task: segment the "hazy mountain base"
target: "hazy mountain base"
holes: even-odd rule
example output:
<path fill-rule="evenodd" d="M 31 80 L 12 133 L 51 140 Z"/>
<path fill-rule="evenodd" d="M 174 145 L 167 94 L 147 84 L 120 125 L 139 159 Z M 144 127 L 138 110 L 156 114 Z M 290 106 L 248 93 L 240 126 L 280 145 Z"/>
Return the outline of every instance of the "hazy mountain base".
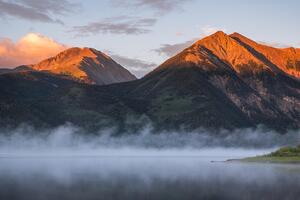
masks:
<path fill-rule="evenodd" d="M 160 149 L 169 148 L 190 148 L 194 149 L 205 148 L 221 148 L 225 147 L 230 148 L 274 148 L 289 145 L 295 145 L 300 143 L 300 131 L 290 131 L 283 135 L 273 131 L 261 128 L 236 129 L 232 131 L 222 130 L 213 132 L 204 128 L 191 132 L 180 131 L 174 132 L 163 132 L 157 133 L 150 124 L 141 128 L 140 131 L 134 133 L 130 132 L 125 132 L 121 135 L 115 134 L 119 132 L 113 127 L 100 129 L 92 134 L 87 130 L 68 124 L 52 129 L 36 129 L 25 124 L 15 129 L 4 129 L 0 130 L 0 150 L 8 148 L 15 149 L 35 149 L 52 148 L 56 149 L 63 148 L 88 148 L 90 149 L 102 147 L 107 148 L 156 148 Z"/>
<path fill-rule="evenodd" d="M 246 108 L 257 114 L 248 116 L 248 112 L 243 112 L 228 99 L 224 94 L 213 87 L 206 80 L 202 79 L 204 75 L 196 69 L 192 68 L 184 71 L 175 71 L 173 75 L 166 79 L 159 76 L 155 78 L 146 77 L 142 80 L 107 86 L 94 86 L 78 83 L 63 76 L 59 76 L 48 73 L 34 72 L 26 72 L 5 74 L 0 76 L 0 127 L 16 127 L 23 123 L 29 124 L 37 128 L 53 128 L 69 122 L 88 130 L 94 132 L 104 127 L 114 127 L 120 134 L 126 132 L 139 132 L 141 127 L 151 123 L 155 130 L 159 132 L 166 130 L 170 131 L 185 130 L 189 132 L 202 127 L 217 131 L 223 129 L 233 130 L 239 128 L 256 127 L 260 124 L 284 132 L 292 128 L 296 130 L 298 107 L 293 104 L 283 104 L 283 98 L 271 99 L 273 103 L 278 101 L 277 107 L 273 107 L 277 114 L 272 116 L 267 112 L 260 111 L 256 113 L 257 108 L 253 105 Z M 286 110 L 289 116 L 282 114 L 277 108 Z M 182 86 L 185 77 L 190 77 L 189 81 Z M 283 93 L 288 90 L 280 89 Z"/>

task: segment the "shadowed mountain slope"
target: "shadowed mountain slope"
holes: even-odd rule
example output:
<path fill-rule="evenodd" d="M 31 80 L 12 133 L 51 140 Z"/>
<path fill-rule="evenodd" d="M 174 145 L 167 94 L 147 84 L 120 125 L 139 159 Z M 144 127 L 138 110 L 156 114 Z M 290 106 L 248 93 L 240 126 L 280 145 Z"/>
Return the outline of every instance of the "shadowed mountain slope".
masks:
<path fill-rule="evenodd" d="M 28 71 L 24 72 L 10 73 L 0 75 L 0 127 L 13 126 L 17 126 L 23 123 L 32 125 L 38 127 L 55 127 L 69 122 L 82 127 L 95 130 L 98 128 L 113 127 L 120 122 L 125 121 L 126 115 L 133 115 L 131 109 L 124 105 L 121 100 L 103 87 L 80 83 L 73 80 L 70 76 L 64 75 L 58 75 L 44 72 L 34 71 Z"/>

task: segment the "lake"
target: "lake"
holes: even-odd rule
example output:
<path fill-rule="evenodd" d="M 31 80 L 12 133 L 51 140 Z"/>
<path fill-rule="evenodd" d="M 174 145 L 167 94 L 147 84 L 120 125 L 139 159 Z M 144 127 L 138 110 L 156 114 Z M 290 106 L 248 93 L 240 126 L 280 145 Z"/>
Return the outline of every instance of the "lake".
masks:
<path fill-rule="evenodd" d="M 61 151 L 17 152 L 0 152 L 0 199 L 6 200 L 21 199 L 103 199 L 107 200 L 114 199 L 211 199 L 299 199 L 300 193 L 300 165 L 290 164 L 264 164 L 229 162 L 221 162 L 229 159 L 260 155 L 271 151 L 274 149 L 239 149 L 221 148 L 203 149 L 181 148 L 160 149 L 150 148 L 113 148 L 109 149 Z"/>

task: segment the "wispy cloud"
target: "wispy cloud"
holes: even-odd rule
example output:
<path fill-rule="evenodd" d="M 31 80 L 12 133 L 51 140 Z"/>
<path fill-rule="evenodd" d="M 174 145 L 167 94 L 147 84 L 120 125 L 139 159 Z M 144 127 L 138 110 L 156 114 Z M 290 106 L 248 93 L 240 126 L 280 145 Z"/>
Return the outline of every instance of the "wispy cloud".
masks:
<path fill-rule="evenodd" d="M 157 12 L 159 12 L 159 14 L 162 14 L 170 12 L 176 9 L 181 9 L 183 4 L 194 1 L 195 0 L 111 0 L 111 1 L 113 4 L 114 5 L 125 7 L 138 7 L 151 9 Z"/>
<path fill-rule="evenodd" d="M 119 63 L 130 71 L 134 74 L 139 78 L 143 76 L 147 73 L 153 69 L 157 66 L 157 64 L 152 62 L 149 62 L 135 58 L 131 58 L 124 56 L 119 55 L 109 51 L 106 52 L 115 60 L 115 61 Z"/>
<path fill-rule="evenodd" d="M 153 50 L 161 55 L 164 55 L 168 57 L 174 56 L 175 55 L 180 52 L 186 48 L 190 46 L 200 38 L 195 38 L 190 40 L 189 40 L 185 42 L 174 44 L 165 44 L 161 45 L 161 47 Z"/>
<path fill-rule="evenodd" d="M 61 20 L 52 17 L 52 15 L 61 15 L 73 11 L 73 9 L 77 7 L 77 4 L 72 3 L 67 0 L 42 0 L 44 1 L 36 0 L 12 0 L 10 1 L 0 0 L 0 16 L 5 17 L 14 17 L 27 20 L 31 20 L 43 22 L 53 23 L 57 23 L 64 24 Z"/>
<path fill-rule="evenodd" d="M 21 3 L 27 6 L 35 9 L 45 13 L 65 14 L 72 12 L 78 9 L 79 5 L 70 1 L 66 0 L 42 0 L 44 1 L 38 0 L 14 0 Z"/>
<path fill-rule="evenodd" d="M 207 25 L 201 28 L 202 35 L 201 33 L 202 38 L 203 37 L 210 35 L 218 31 L 221 31 L 226 32 L 226 29 L 225 28 L 221 28 L 208 25 Z"/>
<path fill-rule="evenodd" d="M 186 48 L 190 46 L 198 40 L 202 38 L 212 34 L 220 30 L 226 32 L 226 29 L 222 28 L 218 28 L 211 26 L 207 25 L 205 26 L 200 28 L 200 35 L 198 38 L 194 38 L 190 40 L 181 43 L 171 44 L 162 44 L 161 47 L 153 50 L 161 55 L 164 55 L 168 57 L 174 56 Z"/>
<path fill-rule="evenodd" d="M 272 42 L 258 41 L 258 43 L 268 46 L 274 47 L 277 48 L 287 48 L 293 46 L 291 45 L 290 45 L 282 43 L 276 42 Z"/>
<path fill-rule="evenodd" d="M 81 36 L 86 35 L 102 33 L 105 34 L 109 33 L 112 34 L 119 34 L 136 35 L 149 33 L 152 30 L 148 29 L 153 26 L 156 22 L 156 19 L 152 18 L 143 18 L 135 17 L 121 16 L 117 16 L 119 17 L 107 18 L 106 19 L 96 22 L 92 22 L 86 25 L 78 26 L 74 26 L 71 30 L 71 32 L 75 32 L 77 36 Z"/>
<path fill-rule="evenodd" d="M 0 67 L 13 67 L 24 64 L 34 64 L 44 59 L 55 55 L 61 51 L 67 48 L 67 46 L 59 43 L 47 37 L 37 33 L 29 33 L 20 39 L 18 42 L 14 43 L 11 39 L 7 38 L 0 39 Z"/>

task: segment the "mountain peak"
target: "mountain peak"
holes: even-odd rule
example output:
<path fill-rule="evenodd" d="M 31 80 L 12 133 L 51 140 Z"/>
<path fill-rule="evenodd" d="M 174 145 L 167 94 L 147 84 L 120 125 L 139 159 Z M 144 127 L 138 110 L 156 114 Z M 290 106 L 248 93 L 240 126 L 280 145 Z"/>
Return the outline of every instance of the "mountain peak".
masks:
<path fill-rule="evenodd" d="M 130 73 L 130 72 L 114 61 L 107 55 L 95 49 L 86 47 L 82 48 L 76 47 L 72 47 L 62 52 L 55 56 L 45 60 L 33 66 L 33 69 L 43 71 L 49 71 L 53 73 L 61 74 L 67 74 L 72 76 L 87 83 L 97 84 L 101 85 L 134 80 L 137 78 Z"/>
<path fill-rule="evenodd" d="M 215 33 L 196 42 L 194 46 L 190 47 L 193 49 L 193 53 L 198 52 L 203 52 L 199 54 L 205 56 L 200 60 L 211 60 L 213 61 L 217 59 L 222 63 L 229 66 L 235 70 L 236 72 L 240 73 L 245 70 L 240 67 L 248 65 L 253 62 L 257 64 L 257 66 L 263 66 L 264 64 L 247 50 L 247 49 L 242 46 L 234 39 L 229 35 L 221 31 Z M 220 63 L 214 64 L 220 67 Z"/>
<path fill-rule="evenodd" d="M 244 46 L 243 43 L 253 46 L 254 46 L 258 45 L 258 43 L 241 34 L 236 32 L 233 33 L 228 36 L 230 37 L 238 42 L 243 46 Z"/>
<path fill-rule="evenodd" d="M 106 55 L 100 51 L 97 50 L 93 48 L 83 47 L 84 48 L 77 47 L 74 47 L 67 49 L 64 51 L 63 51 L 56 56 L 60 57 L 64 57 L 64 60 L 67 57 L 98 57 L 96 56 L 100 55 L 104 56 L 108 58 L 110 57 Z"/>
<path fill-rule="evenodd" d="M 227 34 L 225 32 L 221 31 L 218 31 L 214 33 L 207 37 L 227 37 Z"/>
<path fill-rule="evenodd" d="M 230 39 L 228 35 L 222 31 L 217 31 L 217 32 L 202 39 L 195 43 L 211 42 L 216 43 L 217 43 L 221 44 L 229 40 Z"/>
<path fill-rule="evenodd" d="M 228 36 L 233 37 L 246 37 L 241 34 L 237 32 L 234 32 L 232 33 Z"/>
<path fill-rule="evenodd" d="M 264 44 L 260 44 L 246 37 L 239 33 L 235 32 L 229 35 L 221 31 L 217 31 L 217 32 L 198 41 L 177 55 L 171 58 L 160 66 L 158 69 L 167 68 L 174 66 L 182 68 L 183 67 L 192 65 L 207 71 L 222 69 L 222 70 L 227 69 L 233 70 L 238 74 L 254 74 L 269 73 L 273 75 L 278 73 L 288 75 L 293 77 L 300 78 L 300 49 L 290 48 L 275 48 Z"/>
<path fill-rule="evenodd" d="M 237 32 L 229 35 L 221 31 L 219 31 L 198 41 L 188 48 L 162 65 L 164 67 L 179 66 L 188 66 L 192 64 L 206 71 L 217 70 L 232 70 L 239 74 L 255 74 L 270 71 L 274 73 L 278 72 L 277 68 L 264 61 L 261 57 L 254 53 L 246 46 L 241 44 L 241 42 L 236 37 L 242 38 L 244 40 L 248 39 Z"/>

